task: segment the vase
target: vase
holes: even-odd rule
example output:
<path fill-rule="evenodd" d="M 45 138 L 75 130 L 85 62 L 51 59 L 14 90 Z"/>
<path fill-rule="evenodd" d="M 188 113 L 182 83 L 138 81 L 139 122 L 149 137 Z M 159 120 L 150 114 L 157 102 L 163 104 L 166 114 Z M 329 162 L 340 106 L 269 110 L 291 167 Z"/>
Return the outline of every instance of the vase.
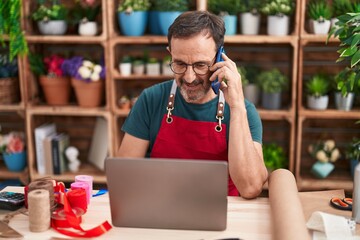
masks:
<path fill-rule="evenodd" d="M 328 163 L 316 162 L 312 167 L 310 172 L 318 178 L 325 178 L 333 171 L 335 167 L 334 164 L 327 162 Z"/>
<path fill-rule="evenodd" d="M 289 22 L 290 20 L 288 16 L 282 15 L 284 16 L 268 16 L 267 19 L 267 33 L 268 35 L 277 36 L 284 36 L 289 34 Z"/>
<path fill-rule="evenodd" d="M 72 78 L 71 81 L 72 86 L 74 87 L 76 98 L 78 102 L 79 106 L 89 108 L 93 107 L 97 107 L 101 105 L 103 99 L 104 87 L 104 81 L 102 80 L 90 82 L 85 81 Z"/>
<path fill-rule="evenodd" d="M 37 22 L 40 33 L 44 35 L 63 35 L 66 33 L 67 29 L 67 25 L 66 21 L 62 20 L 51 20 L 49 21 L 41 21 Z"/>
<path fill-rule="evenodd" d="M 262 106 L 264 109 L 273 110 L 277 110 L 281 108 L 281 92 L 276 93 L 272 93 L 262 92 L 261 98 L 262 102 Z"/>
<path fill-rule="evenodd" d="M 79 25 L 78 29 L 79 35 L 84 36 L 95 36 L 97 34 L 98 30 L 97 26 L 97 22 L 93 21 L 86 21 L 88 22 L 83 22 L 79 23 Z"/>
<path fill-rule="evenodd" d="M 222 17 L 224 21 L 225 27 L 226 30 L 225 35 L 235 35 L 237 31 L 237 16 L 235 15 L 226 15 Z"/>
<path fill-rule="evenodd" d="M 148 11 L 134 11 L 130 13 L 122 12 L 118 12 L 118 21 L 122 34 L 126 36 L 143 36 L 146 28 L 148 16 Z"/>
<path fill-rule="evenodd" d="M 9 171 L 16 172 L 21 172 L 26 166 L 26 151 L 21 152 L 14 153 L 6 154 L 8 153 L 3 153 L 3 156 L 5 164 Z"/>
<path fill-rule="evenodd" d="M 260 26 L 261 15 L 259 14 L 254 14 L 250 12 L 240 13 L 240 18 L 241 34 L 246 35 L 255 35 L 259 34 Z"/>
<path fill-rule="evenodd" d="M 69 103 L 71 88 L 70 82 L 70 78 L 66 77 L 49 77 L 42 75 L 44 76 L 40 76 L 40 84 L 42 87 L 45 96 L 46 102 L 50 105 L 66 105 Z"/>

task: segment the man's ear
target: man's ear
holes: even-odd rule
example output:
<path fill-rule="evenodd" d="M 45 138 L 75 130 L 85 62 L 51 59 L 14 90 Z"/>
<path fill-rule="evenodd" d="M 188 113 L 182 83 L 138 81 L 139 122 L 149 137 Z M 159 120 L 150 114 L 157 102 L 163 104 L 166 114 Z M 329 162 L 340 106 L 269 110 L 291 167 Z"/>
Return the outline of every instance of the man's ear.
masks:
<path fill-rule="evenodd" d="M 171 51 L 169 46 L 166 47 L 166 48 L 169 53 L 171 54 Z"/>

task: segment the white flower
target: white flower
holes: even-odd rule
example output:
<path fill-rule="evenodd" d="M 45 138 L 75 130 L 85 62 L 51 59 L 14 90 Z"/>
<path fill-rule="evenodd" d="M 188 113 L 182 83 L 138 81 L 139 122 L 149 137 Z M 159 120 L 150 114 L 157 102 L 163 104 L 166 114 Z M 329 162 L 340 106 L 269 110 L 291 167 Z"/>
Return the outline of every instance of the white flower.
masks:
<path fill-rule="evenodd" d="M 325 163 L 329 161 L 329 160 L 326 155 L 326 154 L 323 150 L 319 150 L 316 154 L 316 159 L 321 162 Z"/>
<path fill-rule="evenodd" d="M 91 76 L 91 72 L 90 69 L 84 66 L 81 66 L 78 71 L 78 72 L 84 80 L 85 79 L 86 79 L 90 77 Z"/>
<path fill-rule="evenodd" d="M 340 158 L 340 153 L 339 149 L 335 148 L 337 149 L 335 149 L 331 152 L 330 161 L 333 162 L 334 162 Z"/>
<path fill-rule="evenodd" d="M 97 73 L 93 72 L 90 77 L 91 81 L 99 81 L 100 80 L 100 76 L 99 73 Z"/>
<path fill-rule="evenodd" d="M 82 66 L 88 67 L 89 68 L 93 68 L 94 66 L 94 65 L 91 61 L 85 60 L 82 62 Z"/>
<path fill-rule="evenodd" d="M 96 64 L 93 68 L 93 71 L 96 73 L 100 73 L 102 71 L 102 67 L 101 66 L 97 64 L 97 66 Z"/>
<path fill-rule="evenodd" d="M 335 141 L 330 139 L 331 140 L 326 140 L 324 143 L 324 150 L 327 151 L 332 151 L 334 149 L 335 145 Z"/>

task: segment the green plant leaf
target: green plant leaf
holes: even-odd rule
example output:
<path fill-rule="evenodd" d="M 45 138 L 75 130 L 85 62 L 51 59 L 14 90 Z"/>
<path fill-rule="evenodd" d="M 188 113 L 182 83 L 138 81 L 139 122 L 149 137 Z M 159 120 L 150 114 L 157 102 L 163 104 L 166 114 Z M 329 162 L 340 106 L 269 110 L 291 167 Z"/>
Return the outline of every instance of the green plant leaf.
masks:
<path fill-rule="evenodd" d="M 351 68 L 352 68 L 359 63 L 360 59 L 360 52 L 357 48 L 353 48 L 356 49 L 356 53 L 352 56 L 351 61 Z"/>
<path fill-rule="evenodd" d="M 347 48 L 342 52 L 341 51 L 340 57 L 347 57 L 351 56 L 357 52 L 357 48 L 349 48 L 351 47 Z"/>
<path fill-rule="evenodd" d="M 359 45 L 360 39 L 360 33 L 357 33 L 353 35 L 351 44 L 351 48 L 357 47 L 358 43 Z"/>

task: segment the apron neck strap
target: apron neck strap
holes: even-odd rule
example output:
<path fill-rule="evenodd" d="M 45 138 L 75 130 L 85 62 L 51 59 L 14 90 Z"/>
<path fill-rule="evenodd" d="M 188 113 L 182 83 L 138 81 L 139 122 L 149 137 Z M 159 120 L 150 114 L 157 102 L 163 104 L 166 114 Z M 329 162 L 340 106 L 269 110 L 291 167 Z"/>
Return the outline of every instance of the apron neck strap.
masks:
<path fill-rule="evenodd" d="M 171 118 L 172 113 L 171 112 L 174 108 L 174 104 L 177 86 L 177 84 L 175 80 L 173 80 L 173 81 L 170 93 L 168 100 L 167 109 L 168 113 L 167 114 L 167 122 L 170 123 L 172 122 L 172 116 Z M 218 127 L 221 128 L 221 122 L 224 118 L 224 114 L 225 100 L 223 92 L 220 89 L 219 91 L 219 99 L 217 109 L 216 119 L 218 119 L 219 123 Z"/>

